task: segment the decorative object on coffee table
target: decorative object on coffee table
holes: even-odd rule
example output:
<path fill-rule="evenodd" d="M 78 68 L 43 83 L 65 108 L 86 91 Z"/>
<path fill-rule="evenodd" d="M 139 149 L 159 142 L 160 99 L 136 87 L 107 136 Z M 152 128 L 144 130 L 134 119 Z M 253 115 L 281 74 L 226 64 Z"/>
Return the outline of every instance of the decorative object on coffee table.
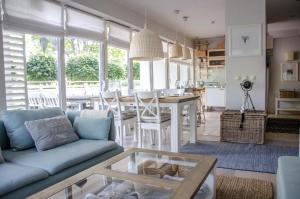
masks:
<path fill-rule="evenodd" d="M 221 141 L 234 142 L 243 143 L 247 143 L 264 144 L 264 137 L 266 122 L 266 114 L 261 111 L 255 111 L 257 112 L 249 111 L 244 113 L 243 128 L 240 128 L 241 121 L 242 115 L 239 111 L 227 110 L 220 115 L 221 128 L 220 129 Z"/>

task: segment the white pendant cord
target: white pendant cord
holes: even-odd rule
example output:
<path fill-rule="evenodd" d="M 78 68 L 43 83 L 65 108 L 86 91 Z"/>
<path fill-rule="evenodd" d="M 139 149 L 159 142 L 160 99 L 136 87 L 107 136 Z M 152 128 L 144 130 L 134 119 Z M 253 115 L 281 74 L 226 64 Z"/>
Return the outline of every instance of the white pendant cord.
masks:
<path fill-rule="evenodd" d="M 145 16 L 144 29 L 147 29 L 148 28 L 148 24 L 147 13 L 147 8 L 145 8 Z"/>
<path fill-rule="evenodd" d="M 175 32 L 176 30 L 175 34 L 176 32 L 175 37 L 175 44 L 178 40 L 178 16 L 180 12 L 180 10 L 176 10 L 174 11 L 175 13 L 176 27 Z"/>
<path fill-rule="evenodd" d="M 184 23 L 184 29 L 186 29 L 186 23 L 188 19 L 188 17 L 186 16 L 183 17 Z M 184 36 L 184 47 L 186 47 L 185 38 L 186 40 L 185 35 L 185 30 L 183 34 Z"/>

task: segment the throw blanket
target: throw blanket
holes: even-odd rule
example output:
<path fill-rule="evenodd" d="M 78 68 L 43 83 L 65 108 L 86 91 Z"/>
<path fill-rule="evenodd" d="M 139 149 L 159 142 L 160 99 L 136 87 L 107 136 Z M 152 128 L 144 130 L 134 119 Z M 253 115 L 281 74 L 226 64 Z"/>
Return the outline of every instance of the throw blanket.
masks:
<path fill-rule="evenodd" d="M 99 118 L 108 117 L 109 111 L 105 110 L 82 110 L 80 114 L 80 117 L 91 118 Z"/>

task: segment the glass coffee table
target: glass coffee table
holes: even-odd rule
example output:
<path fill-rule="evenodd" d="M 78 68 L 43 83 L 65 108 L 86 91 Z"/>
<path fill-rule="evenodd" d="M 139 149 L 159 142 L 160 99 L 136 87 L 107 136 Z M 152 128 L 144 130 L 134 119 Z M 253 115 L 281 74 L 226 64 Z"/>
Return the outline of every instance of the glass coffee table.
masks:
<path fill-rule="evenodd" d="M 117 199 L 121 198 L 140 199 L 160 198 L 165 199 L 182 199 L 189 198 L 212 199 L 216 197 L 216 187 L 215 170 L 216 158 L 209 156 L 167 152 L 154 150 L 132 148 L 97 165 L 65 180 L 54 185 L 28 198 L 47 198 L 56 199 L 60 198 L 75 199 L 100 199 L 104 198 Z"/>

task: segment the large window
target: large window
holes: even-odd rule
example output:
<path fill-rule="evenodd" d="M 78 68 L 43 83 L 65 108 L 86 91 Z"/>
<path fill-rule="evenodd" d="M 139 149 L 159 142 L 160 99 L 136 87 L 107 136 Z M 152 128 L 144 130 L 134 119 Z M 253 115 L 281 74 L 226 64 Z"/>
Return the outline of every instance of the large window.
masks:
<path fill-rule="evenodd" d="M 175 88 L 177 87 L 176 83 L 179 79 L 178 78 L 178 64 L 173 62 L 170 62 L 169 71 L 169 80 L 170 88 Z"/>
<path fill-rule="evenodd" d="M 65 57 L 66 85 L 66 92 L 67 108 L 71 109 L 75 109 L 93 108 L 93 98 L 99 96 L 100 89 L 99 72 L 100 45 L 100 42 L 90 40 L 75 38 L 65 38 Z"/>
<path fill-rule="evenodd" d="M 189 77 L 189 65 L 185 64 L 180 64 L 180 80 L 181 86 L 187 87 L 186 86 L 188 85 Z"/>
<path fill-rule="evenodd" d="M 166 61 L 165 59 L 161 59 L 163 60 L 153 61 L 153 88 L 156 89 L 165 89 L 166 87 Z"/>
<path fill-rule="evenodd" d="M 127 56 L 128 51 L 123 49 L 112 46 L 109 46 L 107 50 L 108 50 L 108 79 L 109 83 L 108 87 L 110 91 L 118 90 L 122 92 L 122 93 L 126 93 L 128 91 L 127 68 L 128 70 L 127 63 L 128 63 Z"/>
<path fill-rule="evenodd" d="M 27 76 L 28 103 L 29 108 L 32 109 L 44 108 L 53 107 L 59 107 L 59 90 L 57 78 L 57 61 L 58 49 L 57 51 L 58 43 L 58 39 L 53 37 L 48 37 L 40 35 L 25 34 L 25 44 Z"/>
<path fill-rule="evenodd" d="M 150 75 L 150 62 L 148 61 L 136 61 L 134 62 L 133 63 L 133 76 L 137 76 L 134 79 L 134 89 L 141 90 L 148 90 L 148 92 L 151 88 Z M 139 71 L 139 75 L 138 73 Z"/>

